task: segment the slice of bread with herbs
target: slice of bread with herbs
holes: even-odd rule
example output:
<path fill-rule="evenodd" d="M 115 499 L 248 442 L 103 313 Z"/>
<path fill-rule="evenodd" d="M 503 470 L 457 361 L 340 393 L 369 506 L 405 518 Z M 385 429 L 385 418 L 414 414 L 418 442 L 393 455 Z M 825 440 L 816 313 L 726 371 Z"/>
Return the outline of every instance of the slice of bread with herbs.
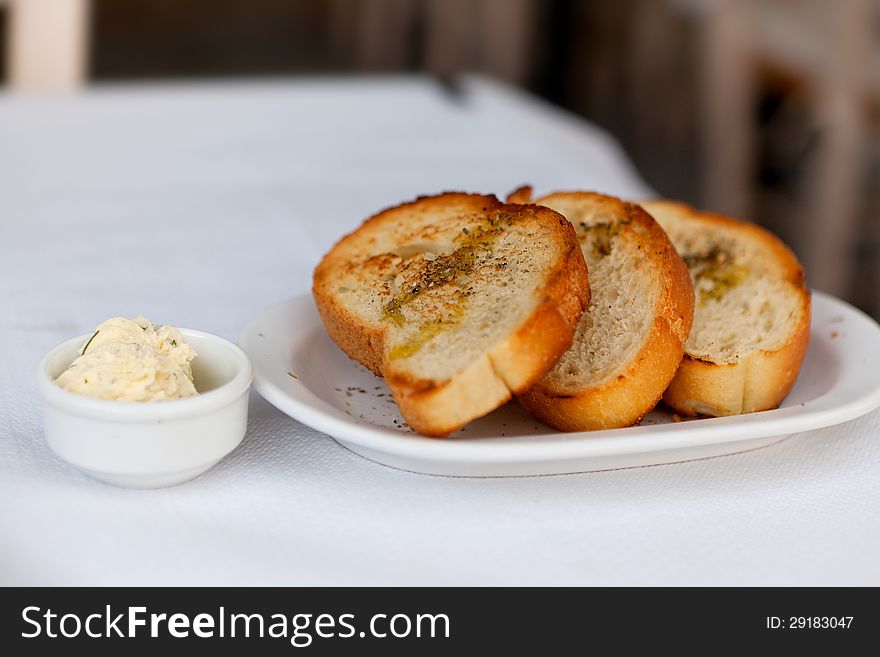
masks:
<path fill-rule="evenodd" d="M 694 297 L 686 266 L 658 224 L 642 208 L 609 196 L 588 192 L 558 192 L 535 201 L 566 216 L 574 226 L 590 272 L 592 301 L 580 321 L 573 345 L 541 380 L 518 397 L 522 405 L 539 419 L 556 428 L 569 431 L 606 429 L 634 425 L 656 405 L 677 370 L 692 322 Z M 515 191 L 510 200 L 528 200 L 528 188 Z"/>
<path fill-rule="evenodd" d="M 573 228 L 564 217 L 545 207 L 501 203 L 493 196 L 459 193 L 447 193 L 418 199 L 378 213 L 335 245 L 314 271 L 313 296 L 329 335 L 346 354 L 385 378 L 403 416 L 415 431 L 432 436 L 445 436 L 498 407 L 542 377 L 568 348 L 590 296 L 587 271 Z"/>
<path fill-rule="evenodd" d="M 777 408 L 794 385 L 806 351 L 809 337 L 811 302 L 802 267 L 792 252 L 774 235 L 754 224 L 718 215 L 696 211 L 684 204 L 668 201 L 652 201 L 641 204 L 663 227 L 688 265 L 696 295 L 694 325 L 686 345 L 686 356 L 664 396 L 665 403 L 684 415 L 724 416 Z"/>

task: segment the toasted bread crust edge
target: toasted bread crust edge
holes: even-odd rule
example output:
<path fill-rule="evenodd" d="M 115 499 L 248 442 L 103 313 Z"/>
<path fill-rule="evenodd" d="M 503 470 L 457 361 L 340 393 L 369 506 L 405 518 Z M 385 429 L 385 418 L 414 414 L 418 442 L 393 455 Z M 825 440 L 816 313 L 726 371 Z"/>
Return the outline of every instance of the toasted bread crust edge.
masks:
<path fill-rule="evenodd" d="M 687 267 L 659 225 L 640 206 L 624 203 L 625 210 L 632 220 L 642 225 L 646 231 L 643 249 L 663 278 L 664 287 L 654 311 L 655 317 L 648 337 L 636 356 L 622 374 L 598 386 L 584 389 L 573 395 L 540 382 L 518 397 L 521 404 L 538 419 L 555 428 L 565 431 L 596 430 L 630 426 L 641 420 L 658 402 L 680 363 L 693 318 L 694 295 Z"/>
<path fill-rule="evenodd" d="M 537 307 L 518 330 L 460 375 L 444 384 L 426 389 L 393 379 L 386 380 L 404 416 L 417 432 L 434 437 L 442 437 L 459 429 L 471 420 L 494 410 L 512 398 L 513 394 L 525 390 L 549 371 L 563 353 L 571 346 L 575 330 L 589 301 L 586 265 L 577 241 L 545 289 L 545 301 Z"/>
<path fill-rule="evenodd" d="M 774 409 L 785 399 L 796 381 L 809 341 L 809 318 L 785 346 L 773 351 L 759 351 L 751 352 L 737 364 L 718 364 L 704 361 L 685 355 L 679 368 L 663 397 L 664 403 L 683 415 L 692 416 L 726 416 Z"/>
<path fill-rule="evenodd" d="M 569 247 L 556 268 L 549 276 L 543 292 L 544 299 L 514 333 L 454 378 L 437 385 L 426 385 L 422 382 L 393 377 L 385 380 L 404 417 L 414 430 L 426 436 L 443 437 L 461 428 L 474 419 L 490 412 L 510 399 L 514 393 L 524 389 L 543 376 L 570 346 L 578 323 L 589 301 L 589 289 L 587 269 L 573 227 L 563 216 L 541 206 L 540 213 L 549 211 L 557 215 L 564 239 Z M 315 270 L 313 296 L 324 324 L 332 339 L 347 355 L 363 364 L 379 377 L 384 374 L 385 331 L 362 326 L 355 318 L 323 291 L 321 281 L 327 256 Z M 451 196 L 462 197 L 460 193 L 451 192 L 433 197 L 425 197 L 390 208 L 366 220 L 362 227 L 391 211 L 428 199 L 433 200 Z M 496 209 L 504 209 L 505 205 L 492 196 L 468 195 Z"/>
<path fill-rule="evenodd" d="M 357 320 L 344 308 L 327 299 L 320 293 L 313 289 L 313 297 L 324 326 L 334 343 L 351 358 L 361 363 L 377 376 L 381 376 L 382 351 L 384 342 L 384 333 L 379 330 L 373 330 L 367 327 L 354 328 L 357 324 Z"/>
<path fill-rule="evenodd" d="M 769 247 L 782 267 L 784 279 L 796 287 L 801 297 L 804 311 L 800 322 L 784 345 L 774 350 L 758 350 L 747 353 L 738 363 L 717 363 L 695 357 L 686 353 L 676 374 L 663 396 L 664 403 L 685 416 L 725 416 L 769 410 L 778 407 L 788 394 L 796 381 L 809 343 L 811 316 L 811 294 L 805 283 L 804 272 L 796 257 L 778 237 L 756 225 L 716 214 L 699 212 L 683 203 L 667 201 L 656 201 L 648 203 L 666 206 L 695 220 L 742 232 L 751 239 L 759 239 Z"/>

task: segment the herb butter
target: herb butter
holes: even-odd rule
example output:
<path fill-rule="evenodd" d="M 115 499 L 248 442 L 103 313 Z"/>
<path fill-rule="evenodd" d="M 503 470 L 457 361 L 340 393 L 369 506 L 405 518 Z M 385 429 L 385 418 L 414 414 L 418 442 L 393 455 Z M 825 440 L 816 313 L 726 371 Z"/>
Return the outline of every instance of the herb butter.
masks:
<path fill-rule="evenodd" d="M 185 343 L 179 331 L 173 327 L 165 325 L 157 326 L 142 316 L 132 320 L 116 317 L 101 323 L 80 350 L 80 354 L 55 381 L 62 389 L 100 399 L 141 402 L 152 402 L 190 397 L 199 394 L 195 388 L 190 364 L 196 353 L 192 347 Z"/>

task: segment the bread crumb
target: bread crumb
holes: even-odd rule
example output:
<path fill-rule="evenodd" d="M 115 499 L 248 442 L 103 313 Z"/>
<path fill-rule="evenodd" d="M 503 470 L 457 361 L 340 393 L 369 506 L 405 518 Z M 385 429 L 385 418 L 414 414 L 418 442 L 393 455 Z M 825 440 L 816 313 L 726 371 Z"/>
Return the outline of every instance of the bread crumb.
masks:
<path fill-rule="evenodd" d="M 673 422 L 677 422 L 675 423 L 681 422 L 684 420 L 683 419 L 680 415 L 676 414 L 673 414 L 672 417 Z"/>
<path fill-rule="evenodd" d="M 836 331 L 832 331 L 830 337 L 833 339 L 839 337 L 839 333 Z"/>

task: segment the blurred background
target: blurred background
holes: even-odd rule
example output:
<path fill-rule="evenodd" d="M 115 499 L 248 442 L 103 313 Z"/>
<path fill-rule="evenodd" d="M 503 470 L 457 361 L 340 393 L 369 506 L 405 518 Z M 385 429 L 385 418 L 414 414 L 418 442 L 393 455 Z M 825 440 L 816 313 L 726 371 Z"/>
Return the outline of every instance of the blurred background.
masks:
<path fill-rule="evenodd" d="M 620 141 L 645 179 L 661 194 L 758 222 L 777 232 L 804 260 L 810 285 L 848 299 L 876 317 L 880 312 L 880 0 L 0 0 L 0 58 L 6 87 L 14 92 L 72 92 L 97 83 L 244 76 L 415 73 L 433 75 L 454 92 L 459 75 L 476 71 L 530 91 L 611 131 Z"/>

